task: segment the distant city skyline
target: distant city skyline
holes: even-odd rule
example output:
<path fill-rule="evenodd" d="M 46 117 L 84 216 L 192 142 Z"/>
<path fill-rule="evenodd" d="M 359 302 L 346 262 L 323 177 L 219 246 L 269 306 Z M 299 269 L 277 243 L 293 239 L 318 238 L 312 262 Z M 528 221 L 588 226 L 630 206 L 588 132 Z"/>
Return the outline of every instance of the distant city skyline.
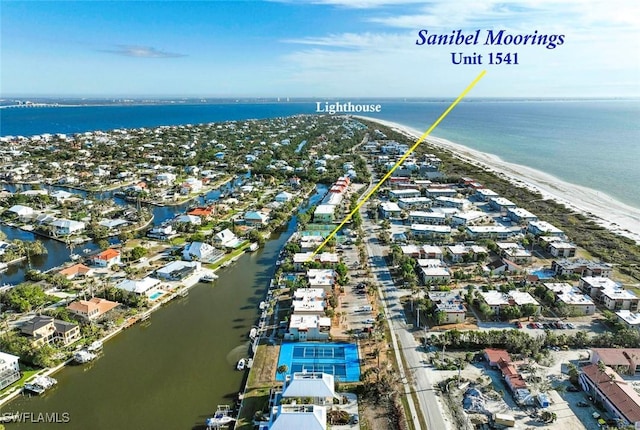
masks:
<path fill-rule="evenodd" d="M 584 1 L 517 0 L 469 2 L 395 0 L 297 0 L 212 2 L 168 1 L 88 2 L 1 1 L 1 39 L 0 98 L 21 97 L 200 98 L 312 97 L 335 99 L 389 97 L 454 97 L 484 68 L 488 74 L 473 91 L 473 97 L 640 97 L 640 6 L 634 0 Z M 425 29 L 429 34 L 448 35 L 457 30 L 467 33 L 505 30 L 505 34 L 564 35 L 564 43 L 550 50 L 544 46 L 417 46 L 418 31 Z M 518 53 L 518 65 L 487 65 L 488 52 Z M 483 64 L 452 65 L 452 52 L 470 56 L 483 55 Z"/>

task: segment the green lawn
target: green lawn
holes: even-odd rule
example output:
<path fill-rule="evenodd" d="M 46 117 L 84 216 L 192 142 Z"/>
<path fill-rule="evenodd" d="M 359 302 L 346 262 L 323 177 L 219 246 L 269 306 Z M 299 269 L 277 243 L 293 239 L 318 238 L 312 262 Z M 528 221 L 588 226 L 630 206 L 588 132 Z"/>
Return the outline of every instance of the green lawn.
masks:
<path fill-rule="evenodd" d="M 250 244 L 250 241 L 245 241 L 241 246 L 232 252 L 226 255 L 221 259 L 211 264 L 207 264 L 206 267 L 210 269 L 215 270 L 223 264 L 239 255 L 241 255 Z"/>

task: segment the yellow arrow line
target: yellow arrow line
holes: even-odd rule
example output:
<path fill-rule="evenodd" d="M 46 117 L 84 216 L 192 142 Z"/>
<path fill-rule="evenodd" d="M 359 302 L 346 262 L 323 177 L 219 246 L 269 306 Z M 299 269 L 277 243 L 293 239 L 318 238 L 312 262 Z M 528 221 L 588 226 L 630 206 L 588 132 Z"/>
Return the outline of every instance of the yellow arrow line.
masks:
<path fill-rule="evenodd" d="M 440 116 L 416 142 L 396 163 L 385 175 L 378 183 L 357 205 L 345 218 L 317 248 L 312 254 L 307 261 L 310 261 L 335 235 L 352 217 L 360 208 L 379 188 L 393 173 L 411 154 L 426 138 L 450 112 L 471 90 L 480 80 L 486 74 L 486 70 L 483 70 L 465 89 L 456 99 Z"/>

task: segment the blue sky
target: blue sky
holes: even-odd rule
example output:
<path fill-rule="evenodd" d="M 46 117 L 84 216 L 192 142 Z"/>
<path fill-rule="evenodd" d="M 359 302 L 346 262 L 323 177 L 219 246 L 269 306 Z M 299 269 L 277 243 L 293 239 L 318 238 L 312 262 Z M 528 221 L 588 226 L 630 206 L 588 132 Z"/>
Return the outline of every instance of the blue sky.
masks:
<path fill-rule="evenodd" d="M 202 1 L 53 2 L 1 0 L 0 77 L 0 96 L 161 97 L 455 97 L 483 68 L 488 73 L 471 95 L 491 97 L 640 96 L 640 2 L 633 0 L 501 0 L 435 1 L 355 0 Z M 503 47 L 464 47 L 416 46 L 417 31 L 426 28 L 430 33 L 449 34 L 458 28 L 468 32 L 504 29 L 513 34 L 565 34 L 565 44 L 553 50 L 537 46 Z M 518 52 L 519 66 L 452 65 L 451 51 L 483 54 L 486 60 L 488 52 Z"/>

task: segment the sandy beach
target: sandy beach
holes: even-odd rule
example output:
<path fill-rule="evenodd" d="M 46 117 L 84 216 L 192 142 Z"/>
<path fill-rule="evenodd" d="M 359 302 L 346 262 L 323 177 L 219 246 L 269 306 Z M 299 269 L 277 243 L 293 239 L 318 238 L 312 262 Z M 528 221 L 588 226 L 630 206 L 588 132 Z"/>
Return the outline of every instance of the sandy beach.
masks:
<path fill-rule="evenodd" d="M 616 233 L 630 238 L 640 244 L 640 209 L 624 204 L 601 192 L 581 186 L 566 182 L 544 172 L 521 165 L 504 161 L 497 156 L 481 152 L 447 140 L 429 136 L 425 142 L 443 149 L 449 150 L 461 159 L 469 163 L 486 169 L 518 186 L 525 187 L 538 192 L 546 199 L 552 199 L 592 219 L 602 226 Z M 382 124 L 406 135 L 415 142 L 425 132 L 393 122 L 362 116 L 361 118 Z"/>

